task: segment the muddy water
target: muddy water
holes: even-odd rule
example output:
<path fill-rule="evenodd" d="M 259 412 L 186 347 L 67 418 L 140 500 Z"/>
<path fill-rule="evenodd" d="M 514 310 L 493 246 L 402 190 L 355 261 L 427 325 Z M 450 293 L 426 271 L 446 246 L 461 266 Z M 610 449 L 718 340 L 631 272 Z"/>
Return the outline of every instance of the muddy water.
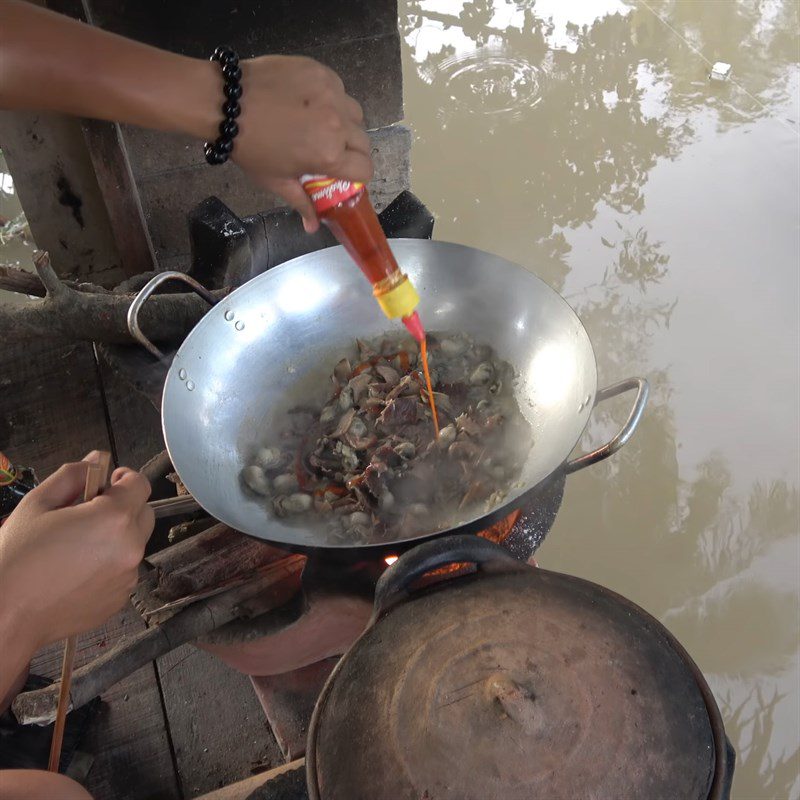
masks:
<path fill-rule="evenodd" d="M 570 478 L 562 511 L 539 557 L 544 566 L 587 577 L 629 596 L 661 619 L 680 638 L 709 678 L 738 754 L 734 798 L 800 798 L 798 738 L 800 711 L 798 496 L 798 287 L 799 153 L 798 3 L 793 0 L 687 0 L 683 2 L 439 0 L 400 0 L 407 120 L 414 129 L 413 188 L 437 216 L 436 238 L 470 244 L 522 263 L 567 297 L 585 324 L 595 346 L 601 384 L 640 374 L 651 381 L 652 398 L 639 433 L 616 457 Z M 596 410 L 583 446 L 598 445 L 624 421 L 630 397 Z M 712 62 L 732 64 L 729 82 L 709 82 Z"/>
<path fill-rule="evenodd" d="M 437 238 L 470 244 L 523 263 L 569 299 L 593 337 L 602 384 L 636 374 L 647 376 L 654 391 L 637 437 L 612 460 L 570 477 L 562 511 L 538 558 L 545 566 L 587 577 L 633 598 L 671 627 L 699 663 L 715 692 L 738 756 L 734 798 L 800 798 L 798 735 L 800 729 L 798 427 L 799 100 L 798 39 L 800 8 L 795 0 L 685 0 L 678 2 L 603 0 L 473 0 L 400 0 L 407 120 L 415 129 L 413 188 L 437 215 Z M 597 409 L 583 446 L 599 445 L 625 419 L 627 398 Z M 20 212 L 0 154 L 0 217 L 13 218 Z M 0 246 L 0 261 L 29 265 L 31 246 L 18 238 Z M 733 65 L 729 82 L 711 83 L 707 75 L 716 60 Z"/>

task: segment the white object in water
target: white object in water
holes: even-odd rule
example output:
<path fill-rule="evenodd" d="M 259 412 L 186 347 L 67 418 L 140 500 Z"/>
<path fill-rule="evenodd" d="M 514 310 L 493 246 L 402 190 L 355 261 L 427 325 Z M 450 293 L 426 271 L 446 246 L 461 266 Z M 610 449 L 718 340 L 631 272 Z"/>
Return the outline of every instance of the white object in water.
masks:
<path fill-rule="evenodd" d="M 724 81 L 729 78 L 733 67 L 729 64 L 724 62 L 716 62 L 712 67 L 709 77 L 711 80 L 720 81 Z"/>

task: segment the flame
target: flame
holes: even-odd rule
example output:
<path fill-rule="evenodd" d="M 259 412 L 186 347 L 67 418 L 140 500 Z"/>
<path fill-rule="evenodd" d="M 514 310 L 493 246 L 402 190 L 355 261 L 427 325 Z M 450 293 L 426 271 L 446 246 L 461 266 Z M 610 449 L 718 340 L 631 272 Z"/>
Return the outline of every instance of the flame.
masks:
<path fill-rule="evenodd" d="M 398 559 L 398 556 L 394 555 L 390 555 L 392 556 L 388 556 L 384 559 L 386 564 L 390 566 L 395 563 Z"/>

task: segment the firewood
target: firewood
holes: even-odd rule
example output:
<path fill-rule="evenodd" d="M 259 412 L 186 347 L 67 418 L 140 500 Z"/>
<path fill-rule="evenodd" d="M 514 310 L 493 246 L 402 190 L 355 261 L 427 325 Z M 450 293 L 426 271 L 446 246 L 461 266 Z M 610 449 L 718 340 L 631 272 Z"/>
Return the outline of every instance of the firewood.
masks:
<path fill-rule="evenodd" d="M 206 516 L 202 517 L 177 524 L 171 528 L 168 533 L 168 540 L 171 545 L 183 541 L 196 535 L 213 526 L 216 522 L 213 518 Z"/>
<path fill-rule="evenodd" d="M 60 280 L 52 268 L 46 251 L 37 251 L 33 261 L 46 296 L 39 300 L 34 299 L 22 304 L 10 304 L 0 307 L 0 340 L 8 342 L 39 338 L 55 338 L 68 341 L 90 341 L 116 343 L 130 343 L 134 341 L 127 328 L 127 312 L 135 295 L 131 294 L 104 293 L 73 288 Z M 153 342 L 180 342 L 208 311 L 208 305 L 203 299 L 192 293 L 154 295 L 143 307 L 140 316 L 140 324 L 144 332 Z M 230 290 L 222 289 L 212 293 L 218 298 L 224 297 Z M 24 293 L 32 287 L 25 281 Z M 20 280 L 17 274 L 13 280 Z"/>
<path fill-rule="evenodd" d="M 282 605 L 299 590 L 301 572 L 306 559 L 301 555 L 288 555 L 283 559 L 267 565 L 256 573 L 251 581 L 216 596 L 194 603 L 163 623 L 121 640 L 117 645 L 94 661 L 75 671 L 73 675 L 70 696 L 70 708 L 78 708 L 104 692 L 115 683 L 156 658 L 235 619 L 250 618 Z M 20 724 L 48 725 L 54 721 L 60 685 L 56 683 L 46 688 L 19 694 L 12 704 L 12 711 Z"/>
<path fill-rule="evenodd" d="M 208 583 L 214 583 L 229 576 L 228 571 L 232 565 L 239 571 L 245 572 L 262 564 L 277 560 L 285 556 L 286 552 L 267 543 L 236 531 L 221 522 L 192 538 L 148 556 L 148 563 L 162 571 L 162 582 L 173 574 L 193 575 L 190 588 L 196 589 Z"/>
<path fill-rule="evenodd" d="M 252 575 L 269 564 L 286 558 L 286 552 L 238 532 L 221 523 L 217 523 L 200 533 L 147 557 L 147 561 L 154 569 L 141 579 L 133 597 L 134 605 L 148 623 L 162 622 L 190 603 L 248 582 Z"/>
<path fill-rule="evenodd" d="M 165 478 L 166 474 L 173 470 L 168 451 L 164 450 L 159 453 L 147 461 L 139 470 L 148 480 L 152 484 L 161 479 Z"/>
<path fill-rule="evenodd" d="M 4 290 L 31 296 L 43 297 L 47 294 L 42 282 L 36 274 L 8 264 L 0 264 L 0 290 Z M 96 284 L 65 280 L 64 285 L 77 291 L 95 294 L 111 294 L 111 291 Z"/>
<path fill-rule="evenodd" d="M 302 771 L 301 781 L 305 781 L 305 758 L 286 763 L 240 781 L 212 791 L 197 798 L 196 800 L 251 800 L 258 797 L 269 798 L 273 796 L 268 784 L 289 772 Z M 282 797 L 288 796 L 287 792 L 281 792 Z M 299 793 L 297 797 L 303 796 Z"/>

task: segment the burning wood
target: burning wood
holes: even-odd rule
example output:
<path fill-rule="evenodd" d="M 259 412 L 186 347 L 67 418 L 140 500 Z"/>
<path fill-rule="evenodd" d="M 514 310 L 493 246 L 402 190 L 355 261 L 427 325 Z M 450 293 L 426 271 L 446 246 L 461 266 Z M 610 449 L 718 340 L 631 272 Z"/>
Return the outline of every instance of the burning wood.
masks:
<path fill-rule="evenodd" d="M 225 585 L 196 582 L 194 596 L 174 600 L 165 608 L 164 599 L 154 596 L 145 603 L 143 585 L 159 573 L 159 568 L 152 569 L 136 589 L 140 607 L 162 605 L 150 614 L 152 627 L 134 636 L 125 638 L 115 647 L 91 663 L 74 672 L 70 691 L 71 708 L 78 708 L 145 664 L 234 620 L 252 618 L 283 605 L 299 591 L 301 573 L 306 560 L 304 556 L 288 554 L 263 544 L 264 554 L 263 562 L 255 568 L 251 559 L 246 566 L 250 570 L 247 576 L 229 577 Z M 12 709 L 20 724 L 48 725 L 55 717 L 59 685 L 55 683 L 47 688 L 21 694 L 14 701 Z M 214 531 L 214 536 L 225 539 L 229 542 L 245 538 L 232 529 Z M 153 559 L 161 563 L 160 574 L 165 574 L 171 548 Z M 177 546 L 184 553 L 184 572 L 189 558 L 190 541 Z M 203 541 L 195 545 L 195 562 L 203 551 Z M 157 624 L 152 624 L 155 619 L 163 620 Z M 217 577 L 212 570 L 212 582 Z"/>
<path fill-rule="evenodd" d="M 257 573 L 269 565 L 280 562 L 288 557 L 287 553 L 258 540 L 244 536 L 225 525 L 218 523 L 203 532 L 148 557 L 147 562 L 154 568 L 140 582 L 133 597 L 134 605 L 149 624 L 162 622 L 184 607 L 199 600 L 251 582 Z"/>

